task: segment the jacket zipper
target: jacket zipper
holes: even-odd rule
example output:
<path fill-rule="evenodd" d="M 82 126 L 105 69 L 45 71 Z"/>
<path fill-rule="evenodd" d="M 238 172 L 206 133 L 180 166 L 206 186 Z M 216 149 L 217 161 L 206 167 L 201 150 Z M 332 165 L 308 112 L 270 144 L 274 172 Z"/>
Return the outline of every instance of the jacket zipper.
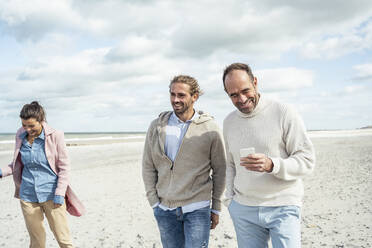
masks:
<path fill-rule="evenodd" d="M 167 197 L 168 199 L 169 195 L 172 179 L 173 181 L 173 169 L 174 163 L 165 153 L 164 155 L 169 162 L 171 162 L 170 174 L 169 185 L 168 183 L 167 193 Z M 170 204 L 170 201 L 169 202 Z"/>
<path fill-rule="evenodd" d="M 175 165 L 175 162 L 181 149 L 184 142 L 184 139 L 187 134 L 189 131 L 190 126 L 194 123 L 192 122 L 191 122 L 183 138 L 174 161 L 173 161 L 165 154 L 164 147 L 164 142 L 162 145 L 162 149 L 164 153 L 163 153 L 167 160 L 171 162 L 170 174 L 170 178 L 168 188 L 167 196 L 169 196 L 169 189 L 173 180 L 173 176 L 174 172 L 173 170 Z M 168 202 L 171 203 L 171 201 Z"/>
<path fill-rule="evenodd" d="M 182 141 L 178 150 L 176 156 L 174 160 L 175 161 L 177 160 L 177 156 L 178 157 L 184 142 L 184 140 L 186 136 L 189 131 L 190 127 L 193 123 L 191 122 L 183 138 L 182 137 Z M 173 170 L 173 168 L 175 164 L 176 163 L 172 161 L 172 165 L 171 170 Z"/>
<path fill-rule="evenodd" d="M 175 161 L 176 161 L 180 151 L 181 151 L 182 146 L 184 142 L 184 139 L 186 135 L 189 130 L 189 129 L 192 124 L 191 122 L 190 125 L 183 138 L 174 161 L 170 160 L 169 157 L 164 154 L 171 163 L 170 174 L 170 179 L 168 189 L 168 193 L 167 195 L 169 196 L 170 187 L 172 183 L 173 179 L 174 171 Z M 169 202 L 171 206 L 173 202 L 171 201 L 169 201 Z"/>

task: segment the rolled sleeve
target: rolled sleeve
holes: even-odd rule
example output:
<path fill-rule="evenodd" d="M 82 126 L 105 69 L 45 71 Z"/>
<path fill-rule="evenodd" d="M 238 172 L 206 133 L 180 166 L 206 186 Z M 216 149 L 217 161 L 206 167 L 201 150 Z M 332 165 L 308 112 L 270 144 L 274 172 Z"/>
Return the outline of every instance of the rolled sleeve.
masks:
<path fill-rule="evenodd" d="M 64 197 L 59 195 L 55 195 L 54 198 L 53 202 L 56 204 L 58 204 L 63 205 L 64 201 Z"/>

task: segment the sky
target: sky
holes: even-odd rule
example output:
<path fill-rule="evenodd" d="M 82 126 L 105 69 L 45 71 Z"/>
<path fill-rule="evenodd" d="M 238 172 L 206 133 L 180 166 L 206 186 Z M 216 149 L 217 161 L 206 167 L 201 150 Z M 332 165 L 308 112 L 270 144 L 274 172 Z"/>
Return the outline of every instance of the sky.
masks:
<path fill-rule="evenodd" d="M 372 0 L 327 0 L 219 0 L 176 1 L 168 0 L 62 0 L 58 1 L 30 0 L 0 0 L 0 132 L 15 132 L 20 125 L 19 112 L 24 104 L 37 100 L 45 107 L 49 125 L 67 132 L 146 131 L 150 123 L 162 111 L 171 110 L 169 98 L 169 81 L 175 76 L 181 74 L 192 76 L 197 79 L 204 93 L 197 102 L 195 108 L 211 114 L 221 126 L 226 115 L 235 109 L 224 90 L 221 77 L 225 66 L 235 62 L 242 62 L 250 65 L 258 81 L 259 92 L 280 101 L 294 105 L 302 117 L 308 129 L 352 129 L 372 125 Z"/>

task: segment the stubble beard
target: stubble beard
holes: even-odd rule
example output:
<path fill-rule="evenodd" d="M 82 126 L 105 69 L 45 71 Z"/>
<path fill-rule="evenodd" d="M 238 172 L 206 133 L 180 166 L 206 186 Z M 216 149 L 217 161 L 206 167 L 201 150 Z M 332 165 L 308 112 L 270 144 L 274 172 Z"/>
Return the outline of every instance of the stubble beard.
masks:
<path fill-rule="evenodd" d="M 186 112 L 188 108 L 187 107 L 184 103 L 179 103 L 179 105 L 181 108 L 176 109 L 175 105 L 177 104 L 172 104 L 173 110 L 176 114 L 181 115 Z"/>
<path fill-rule="evenodd" d="M 257 105 L 257 101 L 258 99 L 254 97 L 249 97 L 251 98 L 248 98 L 246 102 L 243 104 L 238 103 L 236 106 L 239 110 L 241 112 L 246 114 L 250 114 L 256 107 Z M 243 105 L 244 107 L 249 101 L 250 103 L 249 102 L 250 107 L 247 108 L 246 106 L 244 109 Z"/>

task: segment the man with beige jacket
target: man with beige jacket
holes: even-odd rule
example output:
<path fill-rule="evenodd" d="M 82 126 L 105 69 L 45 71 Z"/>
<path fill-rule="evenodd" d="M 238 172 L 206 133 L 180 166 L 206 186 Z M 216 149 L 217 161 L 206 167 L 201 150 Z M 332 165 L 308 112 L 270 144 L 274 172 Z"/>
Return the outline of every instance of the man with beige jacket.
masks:
<path fill-rule="evenodd" d="M 193 107 L 201 93 L 200 87 L 195 79 L 189 76 L 180 75 L 173 78 L 170 84 L 170 99 L 173 111 L 163 112 L 151 124 L 147 133 L 143 155 L 142 172 L 146 193 L 149 203 L 152 207 L 158 224 L 162 243 L 164 248 L 174 248 L 183 247 L 187 248 L 198 247 L 208 247 L 210 229 L 216 228 L 219 218 L 218 214 L 221 209 L 221 196 L 224 190 L 226 161 L 222 135 L 212 116 L 201 112 L 196 112 Z"/>

